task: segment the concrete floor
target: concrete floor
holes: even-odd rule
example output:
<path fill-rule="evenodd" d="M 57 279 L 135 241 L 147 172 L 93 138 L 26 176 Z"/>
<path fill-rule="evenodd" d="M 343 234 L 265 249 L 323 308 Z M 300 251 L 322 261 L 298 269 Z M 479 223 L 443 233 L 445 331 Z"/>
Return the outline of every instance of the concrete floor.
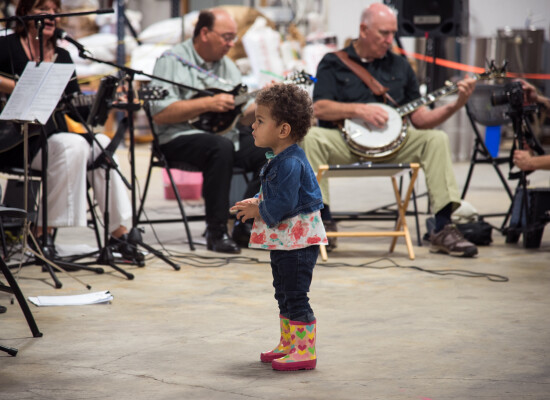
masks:
<path fill-rule="evenodd" d="M 115 298 L 110 304 L 80 306 L 30 307 L 43 337 L 34 339 L 17 304 L 9 305 L 11 296 L 0 292 L 0 304 L 9 306 L 7 313 L 0 315 L 0 345 L 19 348 L 16 358 L 0 353 L 0 399 L 258 399 L 457 399 L 550 399 L 550 294 L 550 234 L 547 228 L 539 249 L 526 249 L 520 244 L 505 244 L 503 235 L 493 230 L 493 244 L 481 248 L 477 258 L 465 259 L 430 253 L 426 246 L 415 246 L 416 260 L 409 260 L 402 239 L 393 254 L 388 254 L 389 239 L 340 239 L 339 248 L 329 255 L 329 262 L 316 265 L 310 298 L 318 320 L 318 362 L 316 370 L 291 373 L 276 372 L 259 361 L 259 353 L 274 346 L 278 339 L 278 315 L 272 291 L 267 251 L 244 250 L 240 257 L 223 257 L 200 246 L 190 254 L 181 224 L 155 225 L 155 234 L 147 225 L 144 240 L 182 265 L 178 272 L 156 257 L 147 256 L 146 267 L 126 266 L 136 277 L 130 281 L 107 266 L 103 275 L 82 271 L 73 274 L 92 287 L 91 292 L 109 290 Z M 348 209 L 358 205 L 370 207 L 391 202 L 390 181 L 377 179 L 365 180 L 333 180 L 333 209 Z M 491 166 L 477 166 L 467 198 L 481 213 L 506 211 L 510 204 Z M 82 294 L 88 292 L 80 282 L 59 273 L 63 288 L 55 289 L 48 274 L 36 266 L 22 268 L 17 279 L 25 296 Z M 174 213 L 175 203 L 164 199 L 160 176 L 156 175 L 152 196 L 148 202 L 150 216 Z M 59 231 L 57 244 L 94 244 L 93 236 L 88 228 L 66 228 Z M 144 176 L 149 152 L 145 145 L 137 148 L 137 175 Z M 359 227 L 388 227 L 390 222 L 347 222 L 339 227 L 343 230 Z M 529 175 L 533 184 L 548 187 L 550 181 L 548 172 Z M 470 277 L 469 272 L 505 276 L 508 282 L 495 282 L 483 277 Z M 456 164 L 457 181 L 463 186 L 468 164 Z M 201 240 L 203 222 L 191 223 L 194 238 Z M 189 213 L 200 212 L 200 201 L 186 203 Z M 123 168 L 127 171 L 125 150 L 119 150 Z M 407 219 L 416 241 L 413 218 Z M 425 191 L 422 176 L 416 190 Z M 426 210 L 425 198 L 420 198 L 420 210 Z M 488 220 L 499 227 L 502 218 Z M 444 272 L 436 275 L 416 268 Z M 420 216 L 423 234 L 426 215 Z"/>

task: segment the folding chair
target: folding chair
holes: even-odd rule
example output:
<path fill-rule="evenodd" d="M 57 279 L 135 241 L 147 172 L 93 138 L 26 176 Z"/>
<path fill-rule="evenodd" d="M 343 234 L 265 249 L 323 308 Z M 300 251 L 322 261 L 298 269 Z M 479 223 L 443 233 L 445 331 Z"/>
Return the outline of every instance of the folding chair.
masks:
<path fill-rule="evenodd" d="M 358 163 L 360 164 L 342 165 L 321 165 L 316 176 L 319 183 L 323 177 L 331 178 L 352 177 L 390 177 L 392 184 L 396 202 L 397 209 L 395 219 L 395 225 L 393 231 L 368 231 L 346 232 L 327 232 L 327 237 L 392 237 L 392 242 L 389 251 L 393 252 L 398 237 L 404 237 L 409 257 L 412 261 L 415 257 L 410 235 L 406 220 L 406 215 L 408 206 L 419 171 L 420 165 L 416 163 L 406 164 L 384 164 Z M 410 181 L 404 195 L 402 195 L 397 179 L 402 176 L 410 173 Z M 320 250 L 323 261 L 326 261 L 328 258 L 325 246 L 321 246 Z"/>

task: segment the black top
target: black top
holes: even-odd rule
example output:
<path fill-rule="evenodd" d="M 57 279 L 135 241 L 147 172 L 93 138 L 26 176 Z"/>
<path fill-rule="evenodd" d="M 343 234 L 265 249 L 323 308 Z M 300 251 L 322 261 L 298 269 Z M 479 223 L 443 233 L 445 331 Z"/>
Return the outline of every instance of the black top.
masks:
<path fill-rule="evenodd" d="M 18 35 L 12 34 L 4 37 L 0 37 L 0 71 L 13 75 L 21 76 L 29 60 L 26 55 Z M 2 144 L 5 143 L 0 140 L 0 165 L 4 166 L 23 167 L 23 145 L 22 143 L 8 151 L 3 152 Z M 63 118 L 58 115 L 55 119 L 55 113 L 50 118 L 44 127 L 45 131 L 48 136 L 54 133 L 59 132 L 68 131 Z M 68 51 L 59 47 L 55 47 L 55 51 L 57 55 L 55 63 L 73 63 Z M 80 94 L 80 88 L 74 73 L 64 92 L 68 95 L 76 92 Z M 32 159 L 39 149 L 38 137 L 34 136 L 29 139 L 29 159 Z"/>
<path fill-rule="evenodd" d="M 333 53 L 327 53 L 319 63 L 316 76 L 317 80 L 313 92 L 313 101 L 322 100 L 330 100 L 347 103 L 362 103 L 383 102 L 382 96 L 375 96 L 365 83 L 352 71 Z M 421 97 L 416 76 L 406 59 L 391 52 L 387 52 L 383 58 L 368 62 L 362 62 L 352 44 L 344 49 L 352 60 L 365 68 L 382 85 L 389 88 L 388 94 L 400 105 L 407 103 Z M 337 127 L 333 121 L 319 120 L 319 126 L 331 128 Z"/>

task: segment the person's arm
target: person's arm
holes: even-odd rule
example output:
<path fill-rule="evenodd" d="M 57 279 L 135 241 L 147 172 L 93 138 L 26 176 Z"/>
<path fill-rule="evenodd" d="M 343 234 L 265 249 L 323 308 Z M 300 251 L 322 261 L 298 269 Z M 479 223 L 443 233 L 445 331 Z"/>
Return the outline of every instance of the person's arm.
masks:
<path fill-rule="evenodd" d="M 536 156 L 532 155 L 529 150 L 515 150 L 513 156 L 513 161 L 515 165 L 519 168 L 524 171 L 545 170 L 550 170 L 550 155 L 544 155 Z"/>
<path fill-rule="evenodd" d="M 313 94 L 313 107 L 314 117 L 319 120 L 328 121 L 338 121 L 353 118 L 359 118 L 375 126 L 380 128 L 384 126 L 388 119 L 388 115 L 385 110 L 375 105 L 357 102 L 350 102 L 342 101 L 341 90 L 343 90 L 341 81 L 338 80 L 338 69 L 341 63 L 334 55 L 329 53 L 325 55 L 319 64 L 316 74 L 317 80 L 314 87 Z"/>
<path fill-rule="evenodd" d="M 524 91 L 525 101 L 529 103 L 537 103 L 543 105 L 546 109 L 550 110 L 550 99 L 538 93 L 535 87 L 526 81 L 522 79 L 517 79 L 521 84 Z"/>
<path fill-rule="evenodd" d="M 223 112 L 231 110 L 235 107 L 233 95 L 226 93 L 220 93 L 213 96 L 207 96 L 195 97 L 196 92 L 184 89 L 164 82 L 153 80 L 152 84 L 161 86 L 168 92 L 167 96 L 162 100 L 154 101 L 152 105 L 153 120 L 158 124 L 179 124 L 190 120 L 206 112 Z M 178 82 L 193 87 L 195 86 L 188 72 L 175 57 L 163 56 L 156 61 L 153 73 L 156 76 L 162 77 L 170 81 Z"/>
<path fill-rule="evenodd" d="M 12 93 L 15 87 L 15 82 L 13 79 L 7 78 L 1 75 L 0 76 L 0 92 L 8 94 Z"/>
<path fill-rule="evenodd" d="M 300 179 L 302 172 L 302 164 L 291 157 L 278 164 L 278 169 L 276 173 L 276 181 L 277 189 L 275 193 L 272 193 L 270 198 L 266 192 L 263 201 L 259 203 L 259 213 L 263 220 L 269 227 L 273 227 L 280 223 L 286 215 L 298 205 L 299 199 L 299 193 Z"/>
<path fill-rule="evenodd" d="M 4 36 L 0 37 L 0 47 L 3 51 L 0 51 L 0 71 L 6 75 L 0 75 L 0 92 L 2 93 L 11 94 L 15 87 L 16 82 L 14 79 L 16 74 L 18 73 L 17 68 L 21 61 L 21 57 L 16 57 L 15 50 L 11 48 L 13 46 L 11 42 L 19 43 L 18 38 L 16 39 L 11 36 Z M 19 46 L 21 48 L 20 43 Z"/>
<path fill-rule="evenodd" d="M 383 127 L 386 123 L 388 119 L 388 113 L 382 108 L 372 104 L 354 103 L 344 103 L 331 100 L 318 100 L 313 104 L 314 115 L 317 119 L 329 121 L 338 121 L 344 119 L 355 118 L 359 118 L 379 128 Z"/>
<path fill-rule="evenodd" d="M 443 123 L 457 111 L 466 104 L 475 87 L 476 80 L 472 78 L 467 78 L 457 83 L 458 89 L 458 96 L 455 102 L 447 104 L 431 109 L 423 107 L 411 114 L 410 118 L 413 125 L 419 129 L 431 129 Z"/>
<path fill-rule="evenodd" d="M 184 122 L 192 119 L 206 112 L 225 112 L 234 109 L 234 99 L 233 95 L 222 93 L 212 96 L 207 96 L 185 100 L 177 100 L 152 117 L 157 124 L 172 124 Z"/>

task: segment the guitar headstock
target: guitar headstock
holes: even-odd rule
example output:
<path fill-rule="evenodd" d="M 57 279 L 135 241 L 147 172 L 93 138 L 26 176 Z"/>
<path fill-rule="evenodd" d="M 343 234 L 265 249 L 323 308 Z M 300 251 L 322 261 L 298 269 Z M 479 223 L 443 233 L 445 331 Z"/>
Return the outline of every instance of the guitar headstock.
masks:
<path fill-rule="evenodd" d="M 138 91 L 138 95 L 139 99 L 144 101 L 157 100 L 161 100 L 165 98 L 168 94 L 168 90 L 160 86 L 142 86 Z"/>
<path fill-rule="evenodd" d="M 284 83 L 292 83 L 300 85 L 311 85 L 317 81 L 317 79 L 303 70 L 299 71 L 296 71 L 291 73 L 285 77 Z"/>

